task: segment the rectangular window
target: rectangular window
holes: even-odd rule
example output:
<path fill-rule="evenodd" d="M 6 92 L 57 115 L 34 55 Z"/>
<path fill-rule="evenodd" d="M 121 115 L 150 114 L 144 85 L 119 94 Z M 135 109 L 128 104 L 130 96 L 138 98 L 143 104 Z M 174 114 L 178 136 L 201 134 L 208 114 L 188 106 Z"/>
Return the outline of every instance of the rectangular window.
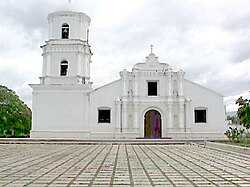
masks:
<path fill-rule="evenodd" d="M 99 109 L 98 112 L 98 123 L 110 123 L 111 119 L 110 121 L 110 110 L 108 109 Z"/>
<path fill-rule="evenodd" d="M 157 96 L 157 82 L 148 82 L 148 96 Z"/>
<path fill-rule="evenodd" d="M 68 68 L 68 62 L 67 61 L 63 61 L 61 62 L 61 66 L 60 75 L 63 76 L 67 76 Z"/>
<path fill-rule="evenodd" d="M 195 110 L 195 123 L 206 123 L 206 110 Z"/>
<path fill-rule="evenodd" d="M 62 76 L 66 76 L 67 75 L 67 71 L 68 67 L 67 65 L 61 65 L 61 71 L 60 75 Z"/>
<path fill-rule="evenodd" d="M 69 25 L 66 23 L 65 22 L 62 26 L 62 39 L 69 39 Z"/>

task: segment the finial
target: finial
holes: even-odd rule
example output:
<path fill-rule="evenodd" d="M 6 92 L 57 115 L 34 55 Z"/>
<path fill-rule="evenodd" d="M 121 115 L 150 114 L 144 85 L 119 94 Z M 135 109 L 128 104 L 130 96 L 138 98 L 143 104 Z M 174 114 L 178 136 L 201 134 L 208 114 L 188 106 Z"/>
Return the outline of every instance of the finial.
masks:
<path fill-rule="evenodd" d="M 151 55 L 153 52 L 153 45 L 151 44 L 150 46 L 151 50 Z"/>
<path fill-rule="evenodd" d="M 71 0 L 68 0 L 68 3 L 71 3 Z"/>

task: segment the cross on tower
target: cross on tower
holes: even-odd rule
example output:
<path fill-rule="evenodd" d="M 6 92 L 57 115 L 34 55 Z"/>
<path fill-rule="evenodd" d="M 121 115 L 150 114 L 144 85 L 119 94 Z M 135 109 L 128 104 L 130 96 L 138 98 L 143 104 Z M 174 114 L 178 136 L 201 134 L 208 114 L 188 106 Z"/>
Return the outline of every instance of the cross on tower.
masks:
<path fill-rule="evenodd" d="M 150 46 L 151 50 L 151 55 L 153 52 L 153 45 L 151 44 Z"/>

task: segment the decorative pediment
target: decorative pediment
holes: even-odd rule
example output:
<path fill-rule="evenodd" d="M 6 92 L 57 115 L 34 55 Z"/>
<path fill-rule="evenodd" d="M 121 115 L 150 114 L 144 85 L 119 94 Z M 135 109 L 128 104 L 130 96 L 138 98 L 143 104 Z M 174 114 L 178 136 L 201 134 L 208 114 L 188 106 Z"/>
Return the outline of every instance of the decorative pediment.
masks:
<path fill-rule="evenodd" d="M 164 63 L 160 63 L 158 59 L 158 57 L 156 57 L 154 53 L 151 52 L 146 58 L 145 62 L 143 63 L 138 63 L 134 65 L 133 70 L 133 71 L 136 70 L 140 71 L 151 70 L 161 70 L 161 71 L 169 69 L 171 67 L 168 64 Z"/>

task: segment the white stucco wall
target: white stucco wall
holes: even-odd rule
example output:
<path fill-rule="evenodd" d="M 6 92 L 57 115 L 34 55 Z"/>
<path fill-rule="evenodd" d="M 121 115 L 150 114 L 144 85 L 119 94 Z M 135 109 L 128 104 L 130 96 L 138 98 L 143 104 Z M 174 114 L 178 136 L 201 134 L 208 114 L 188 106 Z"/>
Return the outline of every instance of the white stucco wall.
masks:
<path fill-rule="evenodd" d="M 56 137 L 73 138 L 88 138 L 89 129 L 88 116 L 89 102 L 86 90 L 83 86 L 53 86 L 35 85 L 31 85 L 33 89 L 33 106 L 32 127 L 31 136 L 32 138 L 43 137 L 58 138 Z"/>
<path fill-rule="evenodd" d="M 90 120 L 90 127 L 91 137 L 96 138 L 115 138 L 115 134 L 116 116 L 116 106 L 115 108 L 117 98 L 120 97 L 121 93 L 121 81 L 120 79 L 99 88 L 95 90 L 90 93 L 90 114 L 89 112 Z M 98 123 L 98 108 L 100 108 L 101 107 L 107 107 L 111 108 L 111 123 Z"/>
<path fill-rule="evenodd" d="M 217 93 L 197 84 L 187 80 L 185 80 L 184 83 L 184 94 L 187 98 L 191 100 L 190 102 L 191 116 L 191 131 L 195 133 L 219 133 L 223 134 L 227 129 L 225 117 L 225 111 L 223 103 L 223 96 Z M 194 118 L 194 111 L 196 107 L 206 107 L 207 109 L 207 123 L 195 123 Z"/>

